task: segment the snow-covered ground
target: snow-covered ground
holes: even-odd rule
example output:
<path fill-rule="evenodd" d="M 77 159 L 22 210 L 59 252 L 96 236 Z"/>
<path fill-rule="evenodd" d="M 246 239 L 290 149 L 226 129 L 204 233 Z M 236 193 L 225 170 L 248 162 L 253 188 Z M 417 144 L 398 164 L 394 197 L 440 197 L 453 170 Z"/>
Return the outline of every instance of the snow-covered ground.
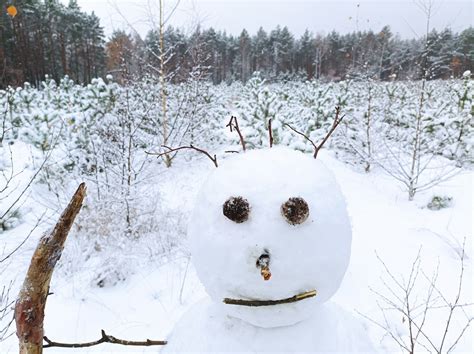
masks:
<path fill-rule="evenodd" d="M 441 351 L 473 352 L 472 331 L 469 326 L 461 340 L 456 340 L 472 317 L 472 217 L 473 213 L 472 132 L 473 82 L 467 75 L 463 80 L 429 81 L 426 89 L 429 94 L 417 130 L 420 82 L 378 82 L 344 81 L 338 83 L 306 82 L 266 83 L 258 74 L 246 83 L 214 86 L 202 81 L 169 86 L 168 118 L 172 117 L 168 145 L 175 146 L 191 143 L 216 154 L 219 163 L 234 156 L 224 150 L 241 150 L 237 133 L 224 128 L 232 115 L 237 116 L 248 150 L 268 146 L 268 120 L 272 119 L 274 143 L 310 153 L 313 145 L 284 125 L 288 124 L 316 141 L 321 141 L 334 122 L 334 104 L 347 116 L 317 157 L 333 171 L 346 198 L 353 231 L 351 260 L 342 285 L 332 300 L 366 324 L 367 331 L 380 352 L 401 351 L 397 341 L 407 343 L 411 328 L 418 341 L 414 351 L 433 351 L 442 344 L 447 321 L 450 325 Z M 40 235 L 53 224 L 78 184 L 84 180 L 88 186 L 88 198 L 67 241 L 65 249 L 53 277 L 46 310 L 45 333 L 52 340 L 60 342 L 85 342 L 99 339 L 101 329 L 119 338 L 138 340 L 167 338 L 182 314 L 206 295 L 194 268 L 188 246 L 186 227 L 200 187 L 215 167 L 208 158 L 195 152 L 179 152 L 171 168 L 164 167 L 163 161 L 147 155 L 144 151 L 159 151 L 164 130 L 159 85 L 142 81 L 123 88 L 114 82 L 95 79 L 87 86 L 76 85 L 65 77 L 59 84 L 47 79 L 39 90 L 29 85 L 0 92 L 3 123 L 0 163 L 0 180 L 11 182 L 5 190 L 0 186 L 0 215 L 26 190 L 14 208 L 0 218 L 0 333 L 12 314 L 2 319 L 2 290 L 10 288 L 10 301 L 15 298 Z M 157 352 L 159 348 L 138 348 L 105 344 L 75 352 Z M 408 202 L 407 181 L 419 177 L 418 188 L 433 181 L 436 186 L 417 191 L 413 202 Z M 14 333 L 0 344 L 0 353 L 17 352 L 17 341 Z M 427 207 L 434 197 L 445 202 L 440 211 Z M 419 160 L 412 166 L 413 146 L 418 146 Z M 44 161 L 44 167 L 29 188 L 24 190 Z M 413 325 L 405 314 L 407 297 Z M 462 285 L 460 297 L 456 303 L 462 266 Z M 442 183 L 435 183 L 452 173 L 458 173 Z M 448 304 L 457 306 L 451 319 Z M 411 170 L 422 171 L 414 175 L 406 172 Z M 414 144 L 418 132 L 422 140 Z M 415 327 L 423 323 L 422 332 Z"/>
<path fill-rule="evenodd" d="M 436 286 L 449 301 L 454 301 L 460 269 L 459 253 L 465 238 L 464 280 L 461 303 L 471 303 L 473 299 L 472 288 L 472 256 L 473 174 L 467 170 L 448 181 L 417 195 L 414 202 L 408 202 L 406 193 L 387 176 L 377 169 L 368 174 L 356 171 L 352 167 L 337 160 L 332 152 L 323 150 L 319 158 L 334 172 L 346 198 L 353 229 L 352 254 L 350 264 L 341 287 L 333 299 L 342 307 L 366 322 L 371 337 L 380 352 L 399 351 L 398 345 L 379 327 L 364 316 L 383 325 L 384 321 L 380 308 L 386 305 L 377 293 L 394 300 L 396 295 L 403 296 L 394 285 L 378 256 L 395 277 L 403 283 L 407 281 L 414 261 L 419 252 L 423 271 L 419 273 L 412 300 L 421 305 L 428 291 L 424 274 L 431 277 L 439 262 L 439 274 Z M 191 306 L 207 295 L 197 277 L 187 252 L 184 247 L 181 252 L 172 253 L 165 259 L 151 259 L 144 253 L 131 256 L 144 259 L 125 279 L 113 286 L 98 287 L 90 282 L 90 274 L 97 271 L 92 263 L 84 263 L 79 267 L 72 267 L 73 272 L 60 267 L 53 277 L 46 310 L 45 333 L 52 340 L 60 342 L 82 342 L 99 339 L 101 329 L 119 338 L 139 340 L 150 339 L 166 339 L 179 317 Z M 213 167 L 209 160 L 200 157 L 195 159 L 178 158 L 172 168 L 160 171 L 160 203 L 163 209 L 181 210 L 186 221 L 193 204 L 199 187 Z M 0 276 L 0 285 L 14 277 L 13 296 L 17 291 L 40 233 L 37 229 L 10 261 L 6 269 Z M 443 308 L 431 310 L 426 320 L 426 331 L 435 343 L 440 342 L 447 315 Z M 159 348 L 138 348 L 104 344 L 92 348 L 63 350 L 65 352 L 156 352 Z M 468 316 L 472 316 L 472 308 L 457 309 L 448 336 L 446 350 L 452 344 L 464 325 Z M 34 223 L 33 219 L 0 236 L 6 243 L 5 249 L 22 241 Z M 407 319 L 399 313 L 386 312 L 395 336 L 408 334 Z M 454 199 L 450 207 L 435 212 L 425 207 L 434 195 L 447 195 Z M 454 350 L 461 352 L 473 352 L 472 331 L 470 327 Z M 0 343 L 0 353 L 12 353 L 17 351 L 17 341 L 14 335 Z M 73 259 L 75 240 L 69 239 L 62 262 L 67 263 Z M 37 214 L 42 208 L 36 204 L 32 207 Z M 61 352 L 52 348 L 45 353 Z M 385 285 L 393 285 L 394 294 Z M 147 245 L 143 245 L 136 250 L 146 250 Z M 130 255 L 125 253 L 119 256 L 127 259 Z M 444 304 L 438 299 L 437 305 Z"/>

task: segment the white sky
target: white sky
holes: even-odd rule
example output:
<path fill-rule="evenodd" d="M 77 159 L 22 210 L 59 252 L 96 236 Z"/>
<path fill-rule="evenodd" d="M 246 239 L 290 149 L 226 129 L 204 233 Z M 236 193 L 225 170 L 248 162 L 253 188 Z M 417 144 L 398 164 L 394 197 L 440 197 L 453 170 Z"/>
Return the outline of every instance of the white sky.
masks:
<path fill-rule="evenodd" d="M 190 30 L 199 22 L 203 28 L 213 27 L 217 30 L 223 30 L 238 35 L 244 27 L 252 35 L 261 26 L 268 31 L 279 25 L 286 26 L 297 36 L 301 35 L 306 28 L 315 33 L 327 33 L 334 29 L 341 32 L 370 29 L 378 31 L 386 24 L 390 25 L 393 31 L 404 37 L 413 37 L 423 35 L 426 25 L 426 17 L 415 2 L 428 2 L 428 0 L 332 0 L 181 0 L 169 21 L 170 24 Z M 158 0 L 78 0 L 79 5 L 86 12 L 94 11 L 100 17 L 107 36 L 115 29 L 130 29 L 130 25 L 143 36 L 157 19 Z M 450 27 L 455 31 L 461 31 L 474 23 L 473 0 L 430 0 L 435 4 L 431 22 L 434 28 Z M 165 14 L 175 7 L 177 0 L 165 0 Z M 66 4 L 69 0 L 61 0 Z"/>

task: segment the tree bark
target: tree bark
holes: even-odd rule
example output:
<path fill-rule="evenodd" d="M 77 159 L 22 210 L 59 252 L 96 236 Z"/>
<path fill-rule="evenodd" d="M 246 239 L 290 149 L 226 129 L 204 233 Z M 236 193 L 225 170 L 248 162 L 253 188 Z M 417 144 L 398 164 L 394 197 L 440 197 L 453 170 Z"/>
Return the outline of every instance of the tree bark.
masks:
<path fill-rule="evenodd" d="M 19 354 L 41 354 L 43 351 L 43 342 L 44 330 L 43 326 L 44 318 L 44 311 L 49 290 L 49 286 L 55 266 L 61 255 L 64 247 L 64 244 L 75 218 L 80 210 L 86 193 L 86 187 L 84 183 L 81 183 L 71 200 L 69 204 L 63 212 L 56 225 L 52 231 L 43 235 L 40 240 L 34 253 L 24 282 L 17 299 L 14 313 L 17 331 L 17 336 L 19 340 Z"/>

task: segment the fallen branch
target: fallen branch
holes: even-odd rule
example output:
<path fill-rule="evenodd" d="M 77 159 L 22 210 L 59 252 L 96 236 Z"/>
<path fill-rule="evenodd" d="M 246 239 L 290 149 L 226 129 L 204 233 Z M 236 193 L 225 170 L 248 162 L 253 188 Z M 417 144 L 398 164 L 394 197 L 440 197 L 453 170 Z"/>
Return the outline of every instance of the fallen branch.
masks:
<path fill-rule="evenodd" d="M 167 341 L 158 340 L 160 341 L 147 339 L 144 341 L 133 341 L 120 339 L 110 335 L 106 334 L 104 330 L 101 330 L 101 338 L 95 341 L 90 342 L 78 343 L 63 343 L 51 341 L 48 337 L 44 336 L 43 338 L 46 343 L 43 347 L 46 348 L 54 347 L 69 348 L 82 348 L 94 346 L 104 343 L 109 343 L 130 346 L 145 346 L 166 345 Z"/>
<path fill-rule="evenodd" d="M 44 311 L 49 290 L 49 286 L 54 269 L 57 262 L 61 256 L 65 241 L 76 217 L 82 205 L 86 190 L 85 184 L 81 183 L 68 205 L 60 217 L 56 225 L 52 231 L 42 236 L 34 253 L 25 279 L 15 305 L 14 314 L 19 342 L 20 350 L 20 354 L 25 354 L 42 353 L 42 346 L 44 330 L 43 326 L 44 318 Z"/>
<path fill-rule="evenodd" d="M 301 294 L 296 295 L 292 297 L 283 299 L 275 300 L 248 300 L 238 299 L 224 298 L 223 302 L 226 304 L 235 305 L 249 306 L 254 307 L 267 306 L 283 304 L 287 303 L 291 303 L 299 301 L 316 296 L 317 293 L 315 289 Z"/>
<path fill-rule="evenodd" d="M 175 148 L 172 148 L 168 146 L 164 145 L 161 146 L 169 150 L 161 153 L 145 152 L 149 155 L 160 157 L 164 155 L 166 155 L 173 152 L 185 149 L 191 149 L 199 152 L 206 155 L 210 160 L 214 163 L 215 167 L 218 167 L 217 159 L 216 155 L 212 156 L 206 151 L 202 149 L 196 147 L 191 144 L 188 146 L 183 146 Z"/>
<path fill-rule="evenodd" d="M 229 127 L 231 133 L 232 132 L 234 128 L 235 129 L 239 136 L 240 142 L 242 146 L 243 151 L 245 152 L 246 150 L 246 146 L 245 142 L 238 125 L 237 119 L 235 116 L 231 116 L 231 117 L 228 124 L 227 123 L 226 127 Z"/>

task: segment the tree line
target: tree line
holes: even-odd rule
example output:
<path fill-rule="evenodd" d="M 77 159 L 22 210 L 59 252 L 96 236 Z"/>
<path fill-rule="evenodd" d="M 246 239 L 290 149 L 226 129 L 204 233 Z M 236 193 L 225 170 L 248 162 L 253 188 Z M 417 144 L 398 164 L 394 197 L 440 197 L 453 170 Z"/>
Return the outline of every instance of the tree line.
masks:
<path fill-rule="evenodd" d="M 432 30 L 427 38 L 403 39 L 393 33 L 387 25 L 378 32 L 370 31 L 360 31 L 344 34 L 333 31 L 326 35 L 314 34 L 307 30 L 298 39 L 287 28 L 278 26 L 268 33 L 262 27 L 252 36 L 244 29 L 238 37 L 212 29 L 198 29 L 188 36 L 178 28 L 168 27 L 164 34 L 167 49 L 172 53 L 167 64 L 169 72 L 173 73 L 174 80 L 179 82 L 188 77 L 189 71 L 198 64 L 205 71 L 214 84 L 236 80 L 247 81 L 256 70 L 269 80 L 277 80 L 294 78 L 338 80 L 361 77 L 383 80 L 406 79 L 420 79 L 423 74 L 420 69 L 422 65 L 430 70 L 427 74 L 428 79 L 446 79 L 452 77 L 459 77 L 467 70 L 472 70 L 474 62 L 474 28 L 470 27 L 459 33 L 454 33 L 449 27 L 441 31 Z M 118 62 L 131 73 L 138 68 L 157 67 L 158 36 L 156 31 L 151 30 L 143 41 L 122 31 L 115 32 L 108 43 L 109 48 L 115 46 L 115 58 L 112 67 L 119 68 Z M 133 53 L 141 53 L 134 58 Z"/>
<path fill-rule="evenodd" d="M 120 81 L 146 74 L 164 75 L 160 70 L 160 61 L 165 61 L 166 76 L 170 82 L 181 82 L 188 79 L 191 73 L 210 79 L 215 84 L 237 80 L 246 82 L 256 70 L 269 80 L 285 80 L 294 78 L 336 80 L 351 78 L 371 78 L 381 80 L 393 80 L 418 79 L 425 75 L 428 79 L 443 79 L 461 76 L 464 71 L 472 70 L 474 61 L 474 28 L 470 27 L 458 33 L 448 29 L 430 31 L 427 38 L 404 39 L 394 34 L 387 25 L 379 31 L 360 31 L 344 34 L 333 31 L 325 35 L 308 32 L 298 37 L 291 33 L 288 28 L 279 26 L 268 32 L 261 28 L 252 36 L 245 29 L 237 36 L 210 28 L 206 29 L 198 28 L 189 34 L 179 28 L 168 26 L 164 32 L 164 55 L 160 55 L 161 47 L 158 29 L 149 31 L 144 38 L 121 31 L 115 31 L 107 42 L 97 15 L 83 13 L 75 0 L 71 0 L 67 6 L 56 0 L 18 0 L 19 15 L 12 18 L 3 11 L 0 19 L 0 87 L 11 85 L 21 85 L 25 80 L 35 85 L 48 75 L 57 81 L 66 74 L 77 82 L 88 83 L 92 78 L 112 74 Z M 427 73 L 420 67 L 429 68 Z"/>
<path fill-rule="evenodd" d="M 102 76 L 106 72 L 105 61 L 105 36 L 98 17 L 94 13 L 90 14 L 83 13 L 75 0 L 70 0 L 67 6 L 56 0 L 15 0 L 15 5 L 19 13 L 14 17 L 9 16 L 5 10 L 10 1 L 1 0 L 0 33 L 0 87 L 21 85 L 26 81 L 36 85 L 48 75 L 57 81 L 64 76 L 68 75 L 78 82 L 90 82 L 92 78 Z"/>

